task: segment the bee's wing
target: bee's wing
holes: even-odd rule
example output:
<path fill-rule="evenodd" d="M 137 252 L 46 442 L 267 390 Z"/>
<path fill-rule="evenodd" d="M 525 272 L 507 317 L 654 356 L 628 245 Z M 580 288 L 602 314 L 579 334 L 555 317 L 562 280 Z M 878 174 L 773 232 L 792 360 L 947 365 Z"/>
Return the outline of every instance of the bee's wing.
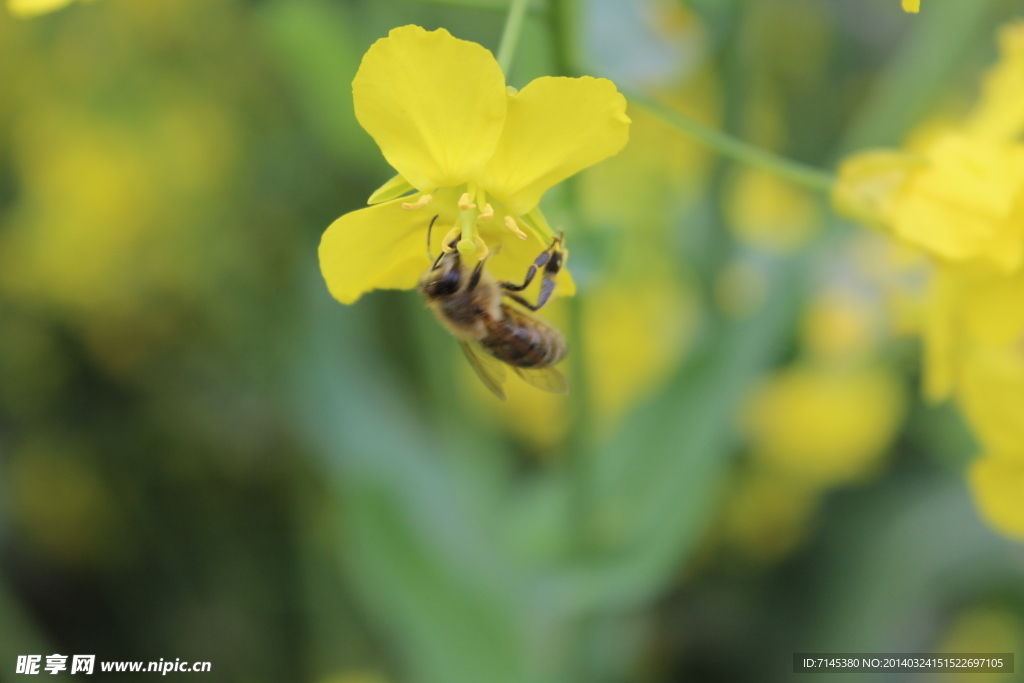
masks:
<path fill-rule="evenodd" d="M 536 388 L 555 394 L 568 394 L 570 389 L 568 381 L 560 371 L 551 366 L 524 368 L 512 366 L 513 370 L 525 381 Z"/>
<path fill-rule="evenodd" d="M 467 341 L 459 340 L 460 345 L 468 361 L 485 386 L 501 400 L 505 400 L 506 396 L 502 385 L 506 378 L 506 374 L 503 363 L 482 351 L 478 351 Z"/>

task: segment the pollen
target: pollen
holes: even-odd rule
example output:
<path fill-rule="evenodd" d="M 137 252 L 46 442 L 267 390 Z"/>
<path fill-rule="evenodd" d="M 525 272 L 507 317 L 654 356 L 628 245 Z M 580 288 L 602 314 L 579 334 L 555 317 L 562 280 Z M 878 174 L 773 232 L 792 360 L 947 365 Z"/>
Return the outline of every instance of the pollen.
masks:
<path fill-rule="evenodd" d="M 504 220 L 505 226 L 520 239 L 525 240 L 527 239 L 527 236 L 518 226 L 515 219 L 511 216 L 506 216 Z"/>
<path fill-rule="evenodd" d="M 417 210 L 426 207 L 433 199 L 432 195 L 428 194 L 424 194 L 416 202 L 406 202 L 402 203 L 402 208 L 406 210 Z"/>
<path fill-rule="evenodd" d="M 470 195 L 468 192 L 462 195 L 458 202 L 458 206 L 461 211 L 468 211 L 476 207 L 476 204 L 472 203 Z"/>
<path fill-rule="evenodd" d="M 494 213 L 493 207 L 490 203 L 486 203 L 478 217 L 478 221 L 488 222 L 493 219 Z"/>

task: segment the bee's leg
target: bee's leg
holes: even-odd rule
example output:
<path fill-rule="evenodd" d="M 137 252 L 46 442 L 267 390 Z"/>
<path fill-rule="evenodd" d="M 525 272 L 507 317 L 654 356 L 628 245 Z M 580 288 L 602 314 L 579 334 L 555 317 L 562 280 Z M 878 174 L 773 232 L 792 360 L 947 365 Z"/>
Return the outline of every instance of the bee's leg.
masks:
<path fill-rule="evenodd" d="M 544 280 L 541 285 L 541 289 L 536 304 L 531 304 L 522 296 L 511 291 L 506 290 L 504 293 L 505 296 L 519 303 L 532 311 L 536 311 L 542 308 L 550 298 L 555 288 L 555 282 L 554 277 L 545 272 Z"/>
<path fill-rule="evenodd" d="M 478 262 L 473 271 L 467 287 L 468 292 L 474 290 L 479 282 L 487 259 Z"/>
<path fill-rule="evenodd" d="M 537 272 L 541 268 L 545 268 L 545 273 L 551 266 L 552 255 L 556 253 L 556 248 L 561 242 L 561 238 L 558 238 L 536 258 L 529 268 L 522 285 L 509 282 L 502 282 L 498 285 L 506 291 L 515 292 L 523 291 L 531 284 Z M 558 259 L 555 272 L 561 267 L 561 259 Z"/>
<path fill-rule="evenodd" d="M 550 298 L 556 285 L 555 278 L 560 271 L 564 261 L 564 252 L 556 248 L 562 243 L 560 237 L 544 252 L 532 264 L 522 285 L 504 282 L 500 283 L 505 295 L 533 311 L 537 311 L 545 305 Z M 540 293 L 536 304 L 530 304 L 521 296 L 515 293 L 521 291 L 530 285 L 536 274 L 537 270 L 543 266 L 544 270 Z"/>
<path fill-rule="evenodd" d="M 517 294 L 509 292 L 507 292 L 503 295 L 515 301 L 526 308 L 532 311 L 537 311 L 545 304 L 539 298 L 537 305 L 532 304 L 523 297 Z"/>

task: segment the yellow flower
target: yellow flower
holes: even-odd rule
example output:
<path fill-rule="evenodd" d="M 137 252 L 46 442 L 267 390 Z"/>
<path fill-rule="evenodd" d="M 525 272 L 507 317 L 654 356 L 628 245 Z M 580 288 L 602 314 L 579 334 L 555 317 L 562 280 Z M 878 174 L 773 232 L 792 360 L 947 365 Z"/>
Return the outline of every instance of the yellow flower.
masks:
<path fill-rule="evenodd" d="M 956 131 L 937 136 L 920 154 L 870 151 L 856 155 L 844 163 L 833 199 L 837 209 L 857 218 L 887 226 L 897 238 L 947 262 L 977 261 L 1004 272 L 1011 272 L 1019 268 L 1024 257 L 1024 144 L 997 141 Z"/>
<path fill-rule="evenodd" d="M 754 455 L 763 465 L 798 480 L 820 486 L 832 485 L 864 476 L 876 467 L 894 437 L 903 415 L 905 400 L 899 383 L 886 372 L 871 368 L 846 370 L 814 365 L 799 365 L 781 371 L 753 397 L 746 422 Z"/>
<path fill-rule="evenodd" d="M 1024 540 L 1024 453 L 1014 457 L 1002 455 L 987 455 L 975 461 L 970 468 L 969 481 L 982 517 L 992 526 L 1008 536 Z"/>
<path fill-rule="evenodd" d="M 959 394 L 960 403 L 979 440 L 988 448 L 1001 451 L 1024 449 L 1024 352 L 1018 349 L 986 349 L 976 350 L 964 363 Z"/>
<path fill-rule="evenodd" d="M 796 479 L 776 473 L 757 470 L 743 474 L 729 498 L 722 522 L 722 540 L 749 559 L 762 564 L 770 564 L 780 560 L 797 548 L 807 535 L 808 528 L 818 505 L 820 494 L 816 488 Z"/>
<path fill-rule="evenodd" d="M 966 376 L 968 363 L 974 364 L 970 374 L 974 376 L 980 366 L 992 363 L 992 359 L 971 361 L 978 353 L 1016 355 L 1024 357 L 1020 344 L 1024 337 L 1024 311 L 1019 303 L 1024 295 L 1024 273 L 1006 277 L 976 269 L 960 268 L 942 268 L 937 270 L 932 284 L 925 328 L 925 364 L 927 393 L 934 400 L 946 398 L 959 386 Z"/>
<path fill-rule="evenodd" d="M 758 169 L 743 168 L 737 170 L 729 186 L 724 211 L 729 226 L 736 237 L 746 244 L 772 251 L 789 251 L 800 247 L 812 237 L 820 225 L 820 215 L 815 203 L 805 190 L 778 176 Z"/>
<path fill-rule="evenodd" d="M 493 255 L 489 268 L 498 278 L 519 279 L 539 252 L 549 244 L 554 235 L 537 205 L 546 190 L 579 171 L 618 152 L 627 142 L 630 120 L 625 113 L 625 100 L 613 83 L 605 79 L 540 77 L 519 91 L 506 87 L 503 73 L 491 53 L 478 44 L 453 38 L 445 29 L 429 32 L 416 25 L 395 29 L 368 49 L 352 84 L 356 118 L 377 143 L 386 159 L 399 175 L 371 196 L 372 206 L 341 216 L 324 234 L 319 251 L 322 272 L 332 294 L 342 303 L 351 303 L 370 290 L 380 288 L 411 289 L 426 266 L 425 235 L 431 217 L 438 215 L 432 247 L 437 254 L 444 238 L 457 239 L 462 254 Z M 561 276 L 561 294 L 571 294 L 574 286 L 566 273 Z M 414 197 L 400 196 L 415 189 Z"/>
<path fill-rule="evenodd" d="M 920 6 L 920 0 L 902 0 L 902 6 L 905 12 L 915 13 L 919 12 Z"/>
<path fill-rule="evenodd" d="M 1013 22 L 1003 29 L 1000 42 L 1002 58 L 985 79 L 982 99 L 960 126 L 932 132 L 925 140 L 905 151 L 871 150 L 854 155 L 845 161 L 832 199 L 837 209 L 859 220 L 884 226 L 900 239 L 950 263 L 977 263 L 1006 273 L 1019 269 L 1024 261 L 1024 144 L 1018 138 L 1024 126 L 1024 95 L 1019 85 L 1024 71 L 1024 22 Z"/>
<path fill-rule="evenodd" d="M 29 17 L 47 13 L 60 9 L 76 1 L 74 0 L 8 0 L 8 9 L 12 15 L 22 17 Z"/>

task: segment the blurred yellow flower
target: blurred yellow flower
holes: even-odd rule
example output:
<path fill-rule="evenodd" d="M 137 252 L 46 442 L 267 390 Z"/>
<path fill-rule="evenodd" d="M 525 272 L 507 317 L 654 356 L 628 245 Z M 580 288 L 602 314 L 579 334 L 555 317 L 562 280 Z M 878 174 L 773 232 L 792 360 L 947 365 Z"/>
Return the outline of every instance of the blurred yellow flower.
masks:
<path fill-rule="evenodd" d="M 8 0 L 8 9 L 12 15 L 20 17 L 29 17 L 47 13 L 60 9 L 76 1 L 77 0 Z M 94 0 L 80 0 L 84 2 L 90 2 Z"/>
<path fill-rule="evenodd" d="M 1011 537 L 1024 540 L 1024 450 L 1017 450 L 1014 455 L 990 454 L 978 459 L 970 466 L 969 479 L 976 503 L 983 518 L 996 529 Z"/>
<path fill-rule="evenodd" d="M 357 119 L 378 144 L 384 156 L 400 175 L 369 198 L 372 206 L 341 216 L 324 234 L 319 251 L 322 272 L 334 297 L 348 304 L 374 288 L 412 289 L 426 265 L 424 240 L 429 219 L 438 214 L 434 250 L 457 236 L 459 252 L 480 257 L 492 252 L 491 270 L 500 278 L 519 278 L 554 235 L 537 205 L 546 190 L 579 171 L 617 153 L 627 143 L 630 120 L 625 114 L 626 101 L 610 80 L 590 78 L 539 77 L 520 91 L 506 87 L 503 73 L 491 53 L 478 44 L 453 38 L 446 30 L 427 31 L 412 25 L 394 29 L 367 50 L 352 85 Z M 568 275 L 561 276 L 560 294 L 572 294 L 574 288 Z M 400 196 L 415 189 L 415 197 Z"/>
<path fill-rule="evenodd" d="M 669 378 L 666 370 L 675 367 L 682 359 L 697 316 L 697 303 L 693 294 L 666 264 L 659 264 L 657 259 L 647 259 L 651 271 L 643 278 L 622 277 L 611 279 L 588 294 L 583 303 L 583 329 L 588 385 L 599 429 L 608 432 L 615 426 L 628 407 L 647 396 Z"/>
<path fill-rule="evenodd" d="M 978 262 L 1006 273 L 1019 269 L 1024 259 L 1024 144 L 1017 138 L 1024 127 L 1024 101 L 1019 77 L 1024 71 L 1024 20 L 1007 25 L 1001 32 L 1001 60 L 987 74 L 981 100 L 963 124 L 933 133 L 907 151 L 870 150 L 851 156 L 843 164 L 833 198 L 836 208 L 856 219 L 885 226 L 898 238 L 948 263 Z"/>
<path fill-rule="evenodd" d="M 1024 448 L 1024 352 L 1018 349 L 1000 349 L 984 348 L 975 351 L 965 361 L 961 378 L 960 403 L 978 439 L 988 448 L 1003 452 Z"/>
<path fill-rule="evenodd" d="M 889 227 L 896 237 L 948 262 L 980 261 L 1006 272 L 1018 269 L 1024 256 L 1024 144 L 998 141 L 951 131 L 936 138 L 920 155 L 867 152 L 852 158 L 840 171 L 840 187 L 836 188 L 837 208 L 857 206 L 855 218 L 868 212 L 871 205 L 880 211 L 876 221 Z M 858 194 L 866 199 L 858 204 L 845 198 Z M 874 166 L 874 175 L 864 174 L 863 169 Z M 878 196 L 878 189 L 888 189 L 890 193 Z"/>
<path fill-rule="evenodd" d="M 902 7 L 906 12 L 915 13 L 919 12 L 920 6 L 920 0 L 902 0 Z"/>
<path fill-rule="evenodd" d="M 760 463 L 796 479 L 821 486 L 854 480 L 870 473 L 884 454 L 901 423 L 905 401 L 902 388 L 895 378 L 880 369 L 870 368 L 845 370 L 809 365 L 794 366 L 781 371 L 754 395 L 747 416 L 746 423 L 754 456 Z"/>
<path fill-rule="evenodd" d="M 863 361 L 874 348 L 873 313 L 866 304 L 840 292 L 827 292 L 811 303 L 803 319 L 801 336 L 808 355 L 817 359 L 843 365 L 852 361 Z"/>
<path fill-rule="evenodd" d="M 794 550 L 805 537 L 810 521 L 816 509 L 820 494 L 816 488 L 791 477 L 759 470 L 745 474 L 731 494 L 723 520 L 722 537 L 725 542 L 753 561 L 766 564 L 780 560 Z"/>
<path fill-rule="evenodd" d="M 805 190 L 774 174 L 762 170 L 744 167 L 736 171 L 726 195 L 724 211 L 729 227 L 739 240 L 749 245 L 772 251 L 788 251 L 799 247 L 807 242 L 815 233 L 820 223 L 820 213 L 813 199 Z"/>
<path fill-rule="evenodd" d="M 1024 338 L 1024 309 L 1018 304 L 1024 296 L 1024 273 L 1004 276 L 977 269 L 947 267 L 936 269 L 932 284 L 925 328 L 925 376 L 927 394 L 934 400 L 947 398 L 960 386 L 968 361 L 978 352 L 1020 354 L 1019 341 Z"/>

